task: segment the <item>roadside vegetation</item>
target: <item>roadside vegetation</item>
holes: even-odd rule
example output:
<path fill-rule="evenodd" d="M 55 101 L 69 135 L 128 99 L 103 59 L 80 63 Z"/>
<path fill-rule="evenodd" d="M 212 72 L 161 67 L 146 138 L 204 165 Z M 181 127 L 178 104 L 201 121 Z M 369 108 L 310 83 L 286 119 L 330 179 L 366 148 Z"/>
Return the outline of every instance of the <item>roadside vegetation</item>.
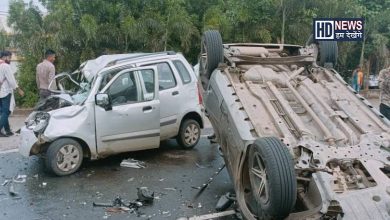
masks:
<path fill-rule="evenodd" d="M 10 4 L 8 22 L 15 32 L 11 39 L 24 59 L 19 69 L 19 82 L 26 92 L 26 96 L 17 100 L 19 105 L 32 106 L 38 98 L 35 82 L 35 66 L 42 59 L 45 49 L 52 48 L 57 52 L 58 58 L 56 64 L 57 72 L 70 71 L 78 67 L 81 62 L 104 54 L 132 52 L 136 51 L 151 52 L 169 50 L 181 51 L 194 65 L 197 61 L 199 51 L 201 34 L 206 29 L 217 29 L 221 32 L 225 42 L 251 42 L 304 44 L 312 31 L 312 19 L 318 17 L 365 17 L 365 42 L 343 42 L 339 44 L 339 59 L 336 69 L 347 79 L 358 64 L 363 65 L 365 73 L 376 74 L 380 69 L 389 64 L 390 14 L 390 0 L 245 0 L 130 0 L 95 0 L 91 1 L 79 0 L 40 0 L 47 10 L 44 14 L 38 8 L 30 4 L 25 5 L 23 0 L 12 0 Z M 0 46 L 8 41 L 0 37 Z"/>

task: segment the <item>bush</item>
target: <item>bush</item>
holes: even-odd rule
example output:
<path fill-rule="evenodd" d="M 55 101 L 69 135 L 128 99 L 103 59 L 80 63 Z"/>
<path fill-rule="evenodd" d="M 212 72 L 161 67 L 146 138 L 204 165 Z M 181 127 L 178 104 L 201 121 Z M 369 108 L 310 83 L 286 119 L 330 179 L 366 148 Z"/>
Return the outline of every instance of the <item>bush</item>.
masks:
<path fill-rule="evenodd" d="M 16 95 L 16 102 L 18 106 L 27 107 L 32 107 L 35 105 L 39 98 L 38 91 L 36 83 L 36 75 L 35 77 L 36 71 L 36 66 L 39 62 L 35 60 L 37 59 L 27 57 L 21 62 L 17 75 L 19 87 L 25 92 L 25 96 L 23 97 L 18 96 L 20 95 Z"/>

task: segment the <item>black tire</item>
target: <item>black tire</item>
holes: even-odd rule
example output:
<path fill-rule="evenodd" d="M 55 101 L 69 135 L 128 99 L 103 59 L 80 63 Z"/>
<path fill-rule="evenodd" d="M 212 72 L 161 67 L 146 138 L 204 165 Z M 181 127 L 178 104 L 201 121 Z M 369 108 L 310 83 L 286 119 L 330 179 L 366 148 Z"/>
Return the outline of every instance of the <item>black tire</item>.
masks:
<path fill-rule="evenodd" d="M 333 65 L 330 67 L 335 67 L 336 63 L 337 65 L 338 51 L 337 42 L 335 41 L 319 41 L 318 43 L 319 53 L 319 57 L 317 60 L 319 61 L 319 65 L 321 66 L 325 66 L 327 63 Z"/>
<path fill-rule="evenodd" d="M 186 149 L 190 149 L 194 148 L 199 141 L 200 140 L 201 130 L 200 126 L 198 122 L 192 119 L 185 119 L 181 124 L 179 131 L 179 133 L 176 139 L 178 143 L 182 148 Z"/>
<path fill-rule="evenodd" d="M 47 150 L 46 155 L 46 167 L 48 171 L 54 174 L 59 176 L 63 176 L 71 174 L 77 171 L 80 167 L 82 163 L 83 157 L 83 151 L 81 146 L 76 140 L 68 138 L 61 138 L 51 143 Z M 62 151 L 65 151 L 67 155 L 63 155 Z"/>
<path fill-rule="evenodd" d="M 248 167 L 251 190 L 253 198 L 251 202 L 255 207 L 254 214 L 257 215 L 259 219 L 282 219 L 289 215 L 295 205 L 297 193 L 297 182 L 294 169 L 293 159 L 287 148 L 278 138 L 270 137 L 267 137 L 256 140 L 249 150 L 248 160 Z M 261 183 L 265 183 L 262 191 L 260 189 Z M 265 182 L 259 176 L 265 177 Z M 259 172 L 263 166 L 263 172 Z"/>
<path fill-rule="evenodd" d="M 202 38 L 201 47 L 201 52 L 199 60 L 199 71 L 202 82 L 205 88 L 210 78 L 212 72 L 217 68 L 219 63 L 223 62 L 224 57 L 223 54 L 223 45 L 222 38 L 219 32 L 215 30 L 209 30 L 204 33 Z"/>

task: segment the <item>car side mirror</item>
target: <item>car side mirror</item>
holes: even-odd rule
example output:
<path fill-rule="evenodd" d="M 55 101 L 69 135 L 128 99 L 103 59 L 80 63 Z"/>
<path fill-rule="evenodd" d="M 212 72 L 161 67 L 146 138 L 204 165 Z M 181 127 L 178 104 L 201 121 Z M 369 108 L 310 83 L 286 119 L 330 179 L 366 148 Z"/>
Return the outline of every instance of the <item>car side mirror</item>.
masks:
<path fill-rule="evenodd" d="M 112 106 L 110 100 L 109 95 L 104 93 L 99 93 L 95 95 L 95 103 L 97 106 L 101 106 L 103 108 L 107 111 L 112 110 Z"/>

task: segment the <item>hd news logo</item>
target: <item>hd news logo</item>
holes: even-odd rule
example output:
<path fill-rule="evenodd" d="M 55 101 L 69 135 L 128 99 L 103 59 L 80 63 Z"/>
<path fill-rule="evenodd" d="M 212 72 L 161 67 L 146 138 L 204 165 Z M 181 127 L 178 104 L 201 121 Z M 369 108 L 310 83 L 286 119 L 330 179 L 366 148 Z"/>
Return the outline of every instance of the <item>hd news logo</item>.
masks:
<path fill-rule="evenodd" d="M 364 38 L 364 18 L 319 18 L 317 19 L 313 19 L 313 30 L 314 40 L 321 41 L 362 41 Z"/>

